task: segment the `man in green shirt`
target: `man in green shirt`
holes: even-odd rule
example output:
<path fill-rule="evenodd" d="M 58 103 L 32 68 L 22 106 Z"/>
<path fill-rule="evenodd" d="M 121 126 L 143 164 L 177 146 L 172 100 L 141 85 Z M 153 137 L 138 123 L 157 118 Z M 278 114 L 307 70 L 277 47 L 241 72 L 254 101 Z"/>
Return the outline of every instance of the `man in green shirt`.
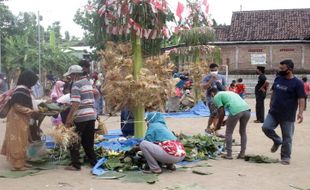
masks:
<path fill-rule="evenodd" d="M 233 92 L 229 91 L 222 91 L 218 92 L 217 88 L 212 88 L 209 92 L 210 96 L 214 97 L 213 100 L 218 109 L 218 113 L 219 119 L 217 123 L 216 130 L 220 129 L 221 125 L 222 125 L 225 114 L 225 107 L 229 113 L 226 123 L 225 141 L 227 154 L 222 157 L 228 159 L 232 159 L 232 135 L 236 125 L 237 125 L 238 121 L 240 122 L 240 126 L 239 131 L 241 138 L 241 149 L 239 154 L 237 158 L 241 159 L 245 157 L 245 153 L 247 141 L 246 127 L 249 120 L 251 114 L 250 111 L 250 106 L 237 94 Z"/>

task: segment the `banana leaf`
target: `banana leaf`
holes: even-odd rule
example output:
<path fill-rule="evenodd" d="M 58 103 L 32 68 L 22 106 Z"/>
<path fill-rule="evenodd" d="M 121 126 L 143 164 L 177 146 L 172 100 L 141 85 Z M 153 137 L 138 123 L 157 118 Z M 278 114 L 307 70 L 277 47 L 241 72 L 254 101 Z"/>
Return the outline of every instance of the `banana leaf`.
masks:
<path fill-rule="evenodd" d="M 118 172 L 113 171 L 109 171 L 107 172 L 102 175 L 95 177 L 98 179 L 118 179 L 123 177 L 127 175 L 126 174 Z"/>
<path fill-rule="evenodd" d="M 200 175 L 210 175 L 214 173 L 209 172 L 205 172 L 200 170 L 192 170 L 192 173 Z"/>
<path fill-rule="evenodd" d="M 193 185 L 181 185 L 183 186 L 179 185 L 173 186 L 164 188 L 163 190 L 208 190 L 204 187 L 200 186 L 196 184 L 191 184 Z"/>
<path fill-rule="evenodd" d="M 269 157 L 261 155 L 246 155 L 244 159 L 246 160 L 244 161 L 247 161 L 255 163 L 277 163 L 280 161 L 277 159 L 269 158 Z"/>
<path fill-rule="evenodd" d="M 138 183 L 146 183 L 153 184 L 157 182 L 158 180 L 158 175 L 154 174 L 144 174 L 143 172 L 131 171 L 126 171 L 128 172 L 123 172 L 127 175 L 125 177 L 121 178 L 123 182 Z"/>
<path fill-rule="evenodd" d="M 105 165 L 106 169 L 111 170 L 115 170 L 121 168 L 125 167 L 124 166 L 124 164 L 120 162 L 119 158 L 115 157 L 111 158 L 109 158 L 105 163 Z"/>

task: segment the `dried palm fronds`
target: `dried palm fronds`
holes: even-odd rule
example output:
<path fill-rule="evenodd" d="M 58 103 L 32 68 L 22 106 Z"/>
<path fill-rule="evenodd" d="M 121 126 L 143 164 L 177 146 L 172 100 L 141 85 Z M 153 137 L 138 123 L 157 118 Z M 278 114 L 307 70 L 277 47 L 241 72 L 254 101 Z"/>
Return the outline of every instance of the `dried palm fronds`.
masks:
<path fill-rule="evenodd" d="M 131 54 L 131 49 L 130 44 L 122 44 L 116 45 L 110 42 L 108 42 L 106 51 L 100 51 L 101 59 L 101 66 L 106 70 L 105 81 L 101 89 L 104 95 L 109 110 L 113 113 L 125 107 L 133 107 L 137 105 L 142 104 L 150 110 L 154 110 L 163 109 L 165 102 L 171 94 L 175 87 L 172 88 L 172 80 L 171 78 L 174 67 L 174 65 L 170 62 L 168 53 L 160 56 L 145 58 L 144 68 L 141 69 L 140 74 L 137 80 L 134 79 L 133 74 L 133 64 Z"/>
<path fill-rule="evenodd" d="M 67 128 L 63 125 L 58 125 L 60 126 L 55 127 L 49 134 L 53 139 L 55 143 L 65 150 L 72 145 L 79 142 L 80 140 L 80 139 L 79 135 L 75 132 L 73 127 L 69 128 Z"/>
<path fill-rule="evenodd" d="M 200 61 L 198 62 L 192 62 L 186 63 L 187 67 L 188 72 L 189 70 L 189 75 L 192 80 L 193 78 L 193 86 L 197 88 L 198 90 L 200 87 L 201 81 L 203 77 L 207 72 L 208 74 L 208 64 L 205 62 Z"/>

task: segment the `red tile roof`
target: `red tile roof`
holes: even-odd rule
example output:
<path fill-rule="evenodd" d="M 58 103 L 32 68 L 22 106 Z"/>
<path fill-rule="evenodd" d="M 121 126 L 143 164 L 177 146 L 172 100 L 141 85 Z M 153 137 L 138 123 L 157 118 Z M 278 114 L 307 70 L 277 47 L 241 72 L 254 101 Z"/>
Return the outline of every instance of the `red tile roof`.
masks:
<path fill-rule="evenodd" d="M 306 9 L 290 9 L 270 10 L 248 11 L 243 11 L 233 12 L 231 24 L 230 26 L 225 26 L 215 27 L 217 39 L 217 41 L 253 41 L 276 40 L 310 40 L 310 8 Z"/>

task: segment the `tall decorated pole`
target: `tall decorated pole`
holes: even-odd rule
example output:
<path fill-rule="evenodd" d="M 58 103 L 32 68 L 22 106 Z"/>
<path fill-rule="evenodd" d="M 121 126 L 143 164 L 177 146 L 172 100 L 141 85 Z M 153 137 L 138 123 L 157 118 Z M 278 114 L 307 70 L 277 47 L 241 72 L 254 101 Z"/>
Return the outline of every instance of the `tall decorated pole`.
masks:
<path fill-rule="evenodd" d="M 141 44 L 141 40 L 138 36 L 134 35 L 133 36 L 133 76 L 134 80 L 139 80 L 139 77 L 142 66 L 143 68 L 142 49 Z M 145 130 L 145 126 L 143 122 L 144 120 L 144 115 L 145 109 L 143 104 L 141 103 L 140 103 L 134 107 L 134 116 L 135 120 L 134 131 L 134 136 L 138 138 L 142 138 L 144 136 Z"/>
<path fill-rule="evenodd" d="M 167 56 L 154 58 L 153 52 L 160 52 L 160 45 L 153 45 L 160 43 L 160 39 L 169 34 L 165 27 L 167 8 L 165 0 L 103 0 L 97 7 L 97 11 L 104 21 L 105 30 L 112 40 L 118 39 L 116 43 L 108 42 L 105 50 L 101 52 L 102 62 L 103 67 L 106 71 L 105 83 L 102 89 L 104 95 L 108 106 L 111 112 L 119 111 L 125 108 L 129 108 L 134 114 L 134 136 L 140 138 L 144 137 L 145 129 L 144 118 L 145 108 L 149 111 L 154 111 L 160 109 L 164 105 L 163 101 L 167 98 L 167 91 L 168 83 L 167 76 L 171 76 L 172 68 L 167 61 Z M 131 43 L 123 44 L 118 42 L 123 38 L 116 36 L 131 36 Z"/>

